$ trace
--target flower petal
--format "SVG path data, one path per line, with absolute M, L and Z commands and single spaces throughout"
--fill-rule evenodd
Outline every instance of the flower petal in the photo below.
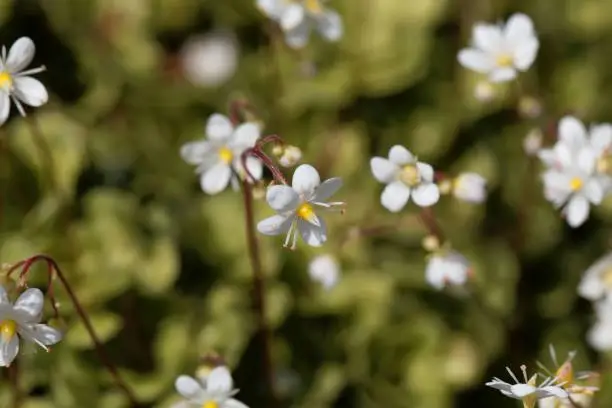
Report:
M 302 23 L 295 28 L 291 30 L 285 32 L 285 40 L 287 44 L 291 47 L 295 49 L 302 48 L 306 45 L 309 39 L 311 30 L 311 23 L 306 18 Z
M 280 19 L 280 25 L 284 31 L 290 31 L 296 28 L 304 21 L 305 17 L 305 11 L 303 6 L 297 3 L 293 3 L 286 7 L 283 12 Z
M 558 140 L 568 145 L 569 149 L 572 151 L 577 150 L 583 146 L 587 141 L 587 132 L 582 122 L 576 118 L 571 116 L 566 116 L 560 120 L 558 128 Z
M 22 293 L 14 304 L 14 310 L 17 310 L 23 313 L 27 318 L 27 322 L 38 322 L 40 319 L 44 301 L 44 296 L 41 290 L 34 288 L 30 288 Z
M 404 184 L 400 181 L 396 181 L 387 185 L 383 191 L 381 197 L 381 204 L 387 209 L 392 212 L 398 212 L 403 209 L 407 202 L 410 196 L 411 189 Z
M 231 137 L 233 133 L 233 126 L 230 120 L 226 116 L 219 114 L 214 114 L 209 117 L 206 126 L 206 133 L 207 137 L 211 140 L 222 141 Z
M 342 179 L 338 177 L 334 177 L 326 180 L 322 183 L 316 188 L 313 196 L 312 201 L 319 202 L 324 202 L 326 201 L 341 188 L 343 184 Z
M 514 51 L 514 63 L 515 67 L 521 71 L 525 71 L 531 67 L 536 58 L 539 47 L 539 43 L 536 38 L 532 38 L 520 44 Z
M 206 394 L 205 393 L 201 385 L 198 381 L 191 377 L 186 375 L 180 375 L 175 381 L 175 387 L 178 393 L 184 397 L 190 400 L 197 400 Z
M 577 164 L 579 169 L 583 172 L 590 175 L 595 170 L 597 159 L 593 150 L 589 147 L 585 147 L 581 148 L 577 153 Z
M 549 167 L 553 167 L 556 166 L 557 162 L 557 156 L 554 150 L 546 148 L 547 149 L 543 149 L 539 150 L 537 154 L 539 159 L 543 162 L 542 163 Z
M 317 20 L 318 29 L 322 36 L 326 40 L 334 42 L 339 40 L 342 36 L 343 32 L 343 25 L 342 20 L 340 16 L 337 12 L 330 10 L 326 10 Z
M 597 205 L 602 203 L 605 193 L 605 189 L 603 185 L 596 179 L 589 179 L 584 187 L 583 192 L 587 199 L 592 203 Z
M 206 392 L 210 394 L 226 394 L 233 390 L 233 382 L 231 374 L 227 367 L 223 366 L 220 366 L 213 369 L 209 374 L 206 381 Z
M 545 395 L 549 396 L 553 396 L 559 398 L 566 398 L 568 397 L 568 393 L 560 387 L 558 386 L 546 386 L 539 389 L 539 392 L 541 392 Z
M 240 150 L 240 154 L 242 151 L 255 146 L 257 140 L 260 136 L 260 129 L 258 125 L 254 123 L 248 123 L 248 122 L 240 125 L 234 130 L 231 146 Z
M 294 189 L 285 185 L 275 185 L 268 188 L 266 194 L 266 199 L 269 205 L 277 212 L 282 213 L 295 210 L 300 202 L 300 197 Z
M 562 141 L 558 141 L 553 147 L 553 151 L 555 155 L 555 164 L 562 168 L 567 168 L 573 166 L 573 152 L 576 152 L 571 150 L 571 146 L 567 144 Z
M 434 181 L 434 171 L 432 166 L 426 163 L 422 162 L 418 162 L 417 161 L 416 166 L 422 179 L 426 182 L 430 183 Z
M 36 79 L 28 76 L 22 77 L 15 77 L 13 81 L 15 96 L 29 106 L 38 107 L 44 104 L 48 101 L 48 94 L 44 85 Z
M 271 18 L 277 20 L 275 19 L 279 19 L 281 15 L 284 8 L 283 0 L 257 0 L 257 7 L 261 10 Z
M 206 193 L 212 195 L 216 194 L 224 190 L 227 186 L 230 180 L 232 173 L 231 167 L 223 162 L 219 162 L 201 175 L 200 182 L 202 190 Z
M 315 225 L 301 219 L 298 219 L 298 229 L 304 241 L 309 245 L 314 247 L 318 247 L 322 245 L 327 240 L 327 236 L 326 225 L 323 219 L 317 216 L 319 225 Z
M 533 39 L 535 36 L 533 24 L 531 18 L 524 14 L 520 13 L 516 13 L 509 18 L 504 29 L 504 36 L 506 44 L 507 45 L 513 48 L 520 46 L 526 41 Z
M 537 388 L 533 386 L 526 384 L 514 384 L 516 385 L 512 385 L 510 389 L 511 393 L 520 398 L 527 396 L 536 392 Z
M 307 164 L 303 164 L 297 167 L 293 175 L 292 182 L 292 186 L 299 194 L 304 196 L 308 198 L 313 194 L 315 190 L 320 184 L 320 177 L 317 171 L 313 166 Z
M 445 287 L 444 274 L 444 268 L 443 261 L 437 256 L 433 256 L 429 261 L 426 267 L 425 274 L 425 278 L 428 284 L 434 288 L 440 290 Z
M 201 163 L 206 157 L 210 155 L 214 148 L 213 144 L 208 141 L 198 141 L 194 142 L 190 142 L 183 145 L 180 149 L 180 155 L 183 160 L 190 164 L 196 165 Z
M 437 185 L 433 183 L 424 183 L 413 189 L 412 194 L 412 199 L 414 203 L 421 207 L 427 207 L 432 205 L 438 202 L 440 195 L 439 189 Z
M 19 351 L 20 346 L 19 342 L 19 338 L 17 335 L 13 335 L 9 341 L 6 341 L 2 338 L 0 338 L 0 366 L 7 367 L 11 364 L 17 355 Z
M 516 77 L 516 70 L 512 67 L 504 67 L 498 68 L 493 69 L 489 75 L 489 81 L 496 83 L 504 82 L 512 80 Z
M 404 165 L 414 163 L 415 159 L 414 155 L 406 148 L 400 145 L 394 145 L 389 152 L 389 160 L 393 163 L 399 166 L 403 166 Z
M 41 343 L 46 346 L 54 345 L 63 339 L 63 334 L 58 330 L 52 327 L 45 324 L 36 324 L 29 328 L 33 337 L 36 342 Z
M 258 159 L 254 157 L 247 157 L 246 162 L 246 166 L 249 171 L 250 175 L 257 180 L 261 179 L 263 175 L 263 167 L 262 162 Z M 241 160 L 239 164 L 235 164 L 235 168 L 239 169 L 239 171 L 244 172 L 243 167 Z M 248 180 L 251 181 L 250 177 Z
M 0 304 L 2 304 L 6 305 L 10 304 L 10 299 L 9 301 L 8 295 L 4 286 L 0 285 Z
M 467 48 L 460 51 L 457 56 L 458 62 L 464 67 L 483 74 L 489 73 L 494 67 L 494 62 L 490 55 L 480 50 L 471 48 Z
M 223 408 L 249 408 L 247 405 L 235 399 L 231 398 L 223 402 Z
M 29 65 L 33 59 L 35 54 L 35 45 L 31 39 L 27 37 L 20 37 L 11 47 L 5 65 L 9 72 L 13 74 L 21 71 Z
M 596 125 L 591 127 L 590 134 L 590 139 L 591 145 L 595 150 L 597 154 L 600 154 L 607 150 L 611 148 L 612 142 L 612 125 L 606 124 L 601 125 Z
M 587 220 L 589 213 L 589 204 L 588 200 L 584 197 L 579 195 L 574 195 L 569 201 L 567 205 L 564 210 L 567 217 L 567 221 L 570 226 L 575 228 L 580 226 Z
M 0 125 L 4 124 L 8 118 L 10 113 L 10 98 L 8 93 L 1 90 L 0 91 Z
M 282 234 L 287 233 L 295 217 L 291 216 L 274 215 L 259 222 L 257 228 L 259 232 L 265 235 L 273 236 Z
M 495 25 L 480 23 L 474 25 L 472 33 L 473 44 L 479 49 L 488 53 L 493 53 L 497 52 L 502 48 L 503 42 L 503 37 L 501 28 Z
M 395 179 L 396 174 L 399 170 L 398 166 L 389 160 L 381 157 L 373 157 L 370 161 L 370 167 L 374 178 L 380 182 L 387 184 L 391 182 Z

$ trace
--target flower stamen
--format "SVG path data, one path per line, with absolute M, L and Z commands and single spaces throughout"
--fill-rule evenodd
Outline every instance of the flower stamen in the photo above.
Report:
M 309 222 L 313 222 L 316 218 L 316 215 L 313 209 L 312 205 L 308 204 L 310 203 L 303 203 L 297 208 L 296 213 L 298 217 L 304 220 Z
M 7 89 L 11 89 L 13 81 L 11 76 L 8 72 L 4 71 L 3 71 L 1 72 L 0 73 L 0 88 Z
M 403 167 L 399 175 L 399 179 L 405 184 L 410 187 L 414 187 L 420 183 L 421 179 L 420 173 L 418 169 L 415 165 L 410 164 Z
M 581 178 L 577 177 L 573 177 L 570 181 L 570 187 L 572 191 L 576 191 L 580 190 L 583 186 L 584 183 L 583 182 Z
M 231 163 L 233 159 L 233 151 L 226 147 L 223 147 L 219 149 L 218 154 L 221 161 L 227 164 Z
M 13 320 L 4 320 L 0 321 L 0 336 L 4 342 L 7 342 L 11 340 L 15 335 L 17 331 L 17 323 Z
M 201 408 L 219 408 L 219 404 L 215 401 L 205 401 Z
M 322 12 L 323 8 L 320 0 L 305 0 L 304 7 L 310 12 L 314 14 L 319 14 Z
M 500 67 L 511 67 L 513 64 L 513 59 L 511 55 L 507 54 L 501 54 L 497 56 L 495 61 L 497 66 Z

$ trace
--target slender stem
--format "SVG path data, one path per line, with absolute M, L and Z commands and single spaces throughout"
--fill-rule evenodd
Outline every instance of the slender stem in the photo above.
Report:
M 245 212 L 245 222 L 250 261 L 253 273 L 254 307 L 258 323 L 259 333 L 262 343 L 262 362 L 267 384 L 269 401 L 268 408 L 272 408 L 278 406 L 275 388 L 275 379 L 271 348 L 271 332 L 267 324 L 266 317 L 265 292 L 265 283 L 262 268 L 257 238 L 255 230 L 255 223 L 253 209 L 253 199 L 251 186 L 247 180 L 242 180 L 242 189 Z
M 42 254 L 36 255 L 16 264 L 8 271 L 7 276 L 18 267 L 22 267 L 22 271 L 19 278 L 20 285 L 25 285 L 27 275 L 32 265 L 37 261 L 45 261 L 48 266 L 49 282 L 52 282 L 53 274 L 60 280 L 84 325 L 86 330 L 93 342 L 97 353 L 100 360 L 111 375 L 115 384 L 123 391 L 133 407 L 138 406 L 137 400 L 131 390 L 123 380 L 120 375 L 116 367 L 109 358 L 102 343 L 99 339 L 88 316 L 58 264 L 49 256 Z M 57 305 L 54 299 L 51 298 L 54 310 L 57 314 Z M 50 297 L 53 296 L 51 292 Z
M 446 240 L 445 239 L 442 229 L 439 225 L 431 208 L 423 208 L 419 215 L 422 222 L 428 231 L 433 235 L 438 238 L 439 242 L 442 243 Z
M 18 361 L 15 360 L 8 368 L 8 374 L 10 383 L 13 390 L 12 403 L 12 408 L 18 408 L 21 406 L 22 398 L 19 381 L 19 372 L 20 372 L 19 368 Z
M 49 186 L 51 188 L 55 188 L 55 169 L 56 169 L 51 149 L 44 136 L 35 115 L 30 115 L 26 121 L 29 127 L 34 140 L 34 142 L 40 154 L 41 162 L 41 167 L 40 171 L 43 176 L 44 180 Z

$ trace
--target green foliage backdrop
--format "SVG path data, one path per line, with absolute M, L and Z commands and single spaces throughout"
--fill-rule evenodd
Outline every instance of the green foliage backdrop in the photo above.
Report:
M 112 357 L 141 401 L 150 406 L 166 407 L 177 400 L 172 384 L 179 373 L 193 374 L 206 352 L 221 354 L 233 369 L 241 400 L 253 407 L 266 407 L 256 320 L 251 309 L 251 282 L 241 197 L 230 190 L 213 198 L 202 193 L 192 168 L 179 158 L 180 145 L 204 136 L 204 122 L 211 113 L 225 111 L 233 98 L 250 100 L 269 134 L 274 133 L 303 149 L 305 162 L 314 164 L 324 177 L 341 176 L 346 183 L 337 196 L 348 203 L 347 214 L 328 216 L 330 241 L 320 251 L 301 245 L 293 252 L 281 248 L 282 239 L 260 236 L 279 393 L 287 407 L 396 407 L 427 408 L 511 406 L 515 403 L 483 385 L 492 376 L 505 376 L 505 367 L 547 359 L 547 344 L 554 343 L 560 353 L 578 349 L 577 368 L 606 370 L 608 360 L 590 350 L 583 339 L 593 319 L 590 304 L 577 298 L 576 286 L 584 269 L 608 248 L 612 202 L 605 202 L 582 228 L 571 231 L 550 204 L 544 201 L 538 173 L 522 151 L 522 138 L 534 127 L 549 131 L 560 116 L 570 111 L 588 121 L 612 121 L 610 50 L 612 46 L 612 4 L 604 0 L 332 0 L 331 5 L 342 14 L 347 32 L 338 44 L 325 44 L 315 37 L 303 52 L 292 51 L 269 39 L 270 24 L 250 0 L 0 0 L 0 38 L 7 47 L 19 36 L 30 36 L 38 46 L 34 65 L 46 64 L 47 71 L 39 76 L 51 92 L 50 102 L 24 119 L 15 115 L 0 130 L 0 262 L 11 263 L 39 252 L 51 254 L 64 269 Z M 463 204 L 446 197 L 434 209 L 448 237 L 474 264 L 474 280 L 462 291 L 435 292 L 424 283 L 425 253 L 420 245 L 425 232 L 412 207 L 397 215 L 386 212 L 379 203 L 381 187 L 369 173 L 369 157 L 385 154 L 394 143 L 404 145 L 449 175 L 468 170 L 481 173 L 489 180 L 490 196 L 484 205 Z M 98 359 L 66 296 L 58 290 L 67 335 L 51 352 L 26 353 L 19 357 L 20 385 L 28 395 L 22 407 L 121 407 L 127 404 Z M 478 78 L 458 66 L 455 53 L 466 44 L 474 21 L 500 21 L 516 10 L 532 16 L 542 44 L 535 67 L 521 79 L 524 92 L 541 100 L 545 112 L 535 119 L 517 115 L 515 88 L 500 87 L 493 103 L 479 103 L 472 93 Z M 239 67 L 232 80 L 217 88 L 197 88 L 183 79 L 176 59 L 180 46 L 190 35 L 223 28 L 234 32 L 240 45 Z M 311 256 L 331 252 L 342 262 L 342 278 L 337 287 L 326 292 L 309 280 L 306 269 Z M 52 155 L 49 161 L 27 123 L 36 120 Z M 0 382 L 0 407 L 11 406 L 9 381 Z M 598 407 L 612 403 L 605 377 Z M 392 227 L 373 238 L 359 232 L 381 225 Z M 255 203 L 258 220 L 272 213 L 262 200 Z M 43 268 L 29 284 L 45 287 Z M 315 75 L 305 75 L 306 63 L 314 64 Z

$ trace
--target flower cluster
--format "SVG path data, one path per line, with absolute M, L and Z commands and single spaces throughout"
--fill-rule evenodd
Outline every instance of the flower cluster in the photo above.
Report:
M 612 145 L 612 126 L 607 124 L 594 125 L 588 131 L 583 123 L 574 117 L 566 116 L 560 120 L 558 127 L 558 140 L 552 148 L 544 148 L 539 151 L 538 156 L 546 167 L 542 177 L 544 185 L 544 195 L 555 207 L 562 208 L 562 213 L 571 227 L 577 227 L 583 224 L 588 218 L 591 205 L 599 205 L 609 192 L 612 181 L 610 170 L 608 163 L 612 163 L 609 149 Z

